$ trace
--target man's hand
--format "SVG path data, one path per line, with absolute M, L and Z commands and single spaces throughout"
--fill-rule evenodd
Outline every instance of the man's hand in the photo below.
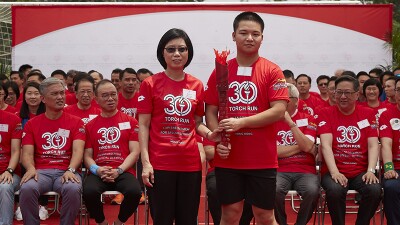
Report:
M 101 177 L 104 182 L 115 182 L 115 180 L 119 175 L 117 169 L 113 169 L 106 171 L 104 176 L 102 177 Z
M 375 176 L 375 174 L 369 171 L 362 176 L 362 180 L 367 184 L 370 184 L 375 183 L 373 184 L 379 183 L 379 179 Z
M 77 175 L 73 173 L 70 171 L 66 171 L 61 178 L 61 181 L 64 185 L 64 183 L 68 183 L 70 181 L 74 183 L 77 182 L 75 183 L 80 183 L 80 181 L 77 176 Z
M 226 130 L 226 132 L 234 132 L 242 128 L 243 127 L 242 120 L 243 119 L 233 118 L 227 118 L 229 119 L 224 119 L 219 122 L 219 128 L 222 129 Z
M 231 148 L 231 144 L 229 143 L 228 142 L 228 146 L 223 146 L 225 145 L 219 144 L 218 143 L 217 148 L 216 150 L 222 159 L 224 159 L 228 158 Z
M 2 184 L 9 183 L 7 184 L 13 183 L 13 177 L 9 172 L 5 171 L 4 173 L 0 175 L 0 183 L 4 183 Z
M 342 173 L 338 172 L 338 173 L 331 174 L 332 179 L 337 183 L 339 183 L 341 186 L 346 187 L 347 187 L 348 181 L 348 180 Z
M 399 175 L 398 174 L 395 170 L 390 170 L 384 173 L 384 178 L 387 179 L 397 179 Z
M 35 181 L 38 181 L 38 176 L 37 172 L 35 168 L 33 168 L 28 170 L 27 170 L 23 177 L 22 178 L 20 184 L 23 185 L 21 184 L 25 183 L 32 178 L 34 178 Z
M 144 165 L 143 164 L 142 177 L 143 182 L 146 186 L 153 187 L 154 181 L 154 171 L 152 166 L 149 162 L 148 164 Z

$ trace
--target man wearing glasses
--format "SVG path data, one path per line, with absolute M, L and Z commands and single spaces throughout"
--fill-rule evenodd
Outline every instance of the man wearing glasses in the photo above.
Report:
M 378 179 L 375 174 L 375 168 L 378 158 L 379 151 L 377 125 L 374 112 L 373 110 L 356 104 L 359 93 L 359 82 L 354 78 L 346 75 L 339 78 L 335 81 L 335 91 L 336 105 L 322 109 L 318 119 L 318 132 L 320 137 L 324 162 L 322 166 L 322 186 L 325 190 L 327 203 L 332 221 L 332 224 L 339 225 L 345 225 L 345 209 L 346 194 L 349 189 L 358 191 L 362 197 L 358 213 L 356 224 L 363 225 L 368 225 L 375 212 L 381 197 L 381 187 Z
M 400 224 L 400 214 L 399 210 L 400 202 L 400 189 L 398 188 L 400 184 L 399 176 L 400 168 L 400 148 L 399 146 L 400 134 L 400 80 L 398 77 L 395 84 L 395 95 L 396 105 L 388 107 L 387 111 L 383 112 L 379 119 L 380 131 L 379 135 L 380 135 L 382 155 L 384 166 L 384 178 L 383 180 L 384 194 L 385 215 L 387 220 L 387 224 L 390 225 Z
M 328 86 L 329 76 L 325 75 L 321 75 L 317 78 L 316 82 L 317 81 L 318 88 L 320 92 L 320 95 L 319 95 L 322 100 L 327 101 L 329 99 Z

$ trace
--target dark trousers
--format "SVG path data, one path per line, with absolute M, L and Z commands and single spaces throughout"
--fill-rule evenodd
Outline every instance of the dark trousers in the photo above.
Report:
M 385 214 L 387 221 L 387 225 L 396 225 L 400 224 L 400 178 L 387 180 L 383 178 L 384 196 L 384 208 Z M 400 173 L 400 170 L 397 170 L 397 173 Z
M 374 215 L 381 199 L 381 184 L 366 184 L 362 180 L 362 176 L 366 173 L 364 172 L 354 178 L 348 179 L 348 183 L 347 187 L 344 187 L 334 181 L 329 173 L 323 176 L 322 181 L 322 186 L 326 192 L 326 199 L 332 222 L 332 224 L 339 225 L 345 225 L 346 196 L 347 192 L 349 189 L 358 191 L 361 196 L 361 199 L 355 225 L 369 225 L 371 219 Z
M 208 173 L 206 177 L 206 187 L 208 199 L 208 205 L 211 215 L 213 219 L 214 225 L 219 225 L 220 223 L 222 210 L 221 212 L 221 205 L 218 199 L 216 186 L 216 182 L 215 171 L 211 171 L 213 172 Z M 253 217 L 252 207 L 250 203 L 244 202 L 243 210 L 239 225 L 249 225 Z
M 155 182 L 152 187 L 148 187 L 149 202 L 153 218 L 154 225 L 172 225 L 175 220 L 175 225 L 197 225 L 197 218 L 199 206 L 202 176 L 201 171 L 191 172 L 184 172 L 168 171 L 154 170 L 154 178 Z
M 124 199 L 121 204 L 120 207 L 118 218 L 121 222 L 126 222 L 129 218 L 133 214 L 137 207 L 141 196 L 141 191 L 139 183 L 135 176 L 133 174 L 125 172 L 118 177 L 114 183 L 107 183 L 102 181 L 97 175 L 89 174 L 85 180 L 83 187 L 83 197 L 87 208 L 91 216 L 95 219 L 96 223 L 102 223 L 105 219 L 103 208 L 100 197 L 103 192 L 108 191 L 116 191 L 120 192 L 124 195 Z

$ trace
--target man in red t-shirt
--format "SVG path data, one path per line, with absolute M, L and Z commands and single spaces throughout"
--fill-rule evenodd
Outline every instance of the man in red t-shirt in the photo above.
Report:
M 1 215 L 0 218 L 0 224 L 13 224 L 13 220 L 14 198 L 14 193 L 18 190 L 20 181 L 20 177 L 15 172 L 17 168 L 19 160 L 20 152 L 20 146 L 21 142 L 22 130 L 20 119 L 14 114 L 10 113 L 0 110 L 0 139 L 1 137 L 0 146 L 0 199 L 1 197 L 0 204 Z
M 74 104 L 75 105 L 70 105 L 64 108 L 64 112 L 65 112 L 78 117 L 81 118 L 85 125 L 86 124 L 99 115 L 101 111 L 98 107 L 92 105 L 94 97 L 94 93 L 95 89 L 94 85 L 94 81 L 92 77 L 86 74 L 80 74 L 76 76 L 75 92 L 78 103 Z
M 358 191 L 362 198 L 357 217 L 356 224 L 368 225 L 371 219 L 374 215 L 381 198 L 381 187 L 378 179 L 375 174 L 375 168 L 377 163 L 379 150 L 378 139 L 377 124 L 373 110 L 356 104 L 358 98 L 359 83 L 356 78 L 345 75 L 338 78 L 335 82 L 335 89 L 336 105 L 322 109 L 318 118 L 318 132 L 320 137 L 324 162 L 321 172 L 322 174 L 322 185 L 326 192 L 326 199 L 333 225 L 345 225 L 345 205 L 347 190 L 352 189 Z
M 119 94 L 118 109 L 122 112 L 126 114 L 135 118 L 137 118 L 137 104 L 139 91 L 136 87 L 136 85 L 140 83 L 137 77 L 137 74 L 135 70 L 131 68 L 126 68 L 120 73 L 120 77 L 121 91 Z
M 264 22 L 258 14 L 251 12 L 243 12 L 234 19 L 234 30 L 232 37 L 236 44 L 237 57 L 227 62 L 229 88 L 227 92 L 227 118 L 219 121 L 218 116 L 219 104 L 215 69 L 208 80 L 205 100 L 206 104 L 206 117 L 207 125 L 212 131 L 219 127 L 230 133 L 230 143 L 229 148 L 219 144 L 214 158 L 216 169 L 217 186 L 218 196 L 222 206 L 221 225 L 235 224 L 239 222 L 243 206 L 244 199 L 252 205 L 255 218 L 261 224 L 276 224 L 273 211 L 275 198 L 276 184 L 276 170 L 278 166 L 277 157 L 276 134 L 274 128 L 275 122 L 283 118 L 286 108 L 288 97 L 285 78 L 280 68 L 266 59 L 259 56 L 259 51 L 263 38 Z
M 310 91 L 312 78 L 305 74 L 300 74 L 296 79 L 296 85 L 300 94 L 299 97 L 306 105 L 302 110 L 309 114 L 313 116 L 316 114 L 316 111 L 323 107 L 325 104 L 324 102 L 317 93 L 311 93 Z
M 51 191 L 57 192 L 62 196 L 63 206 L 61 210 L 60 224 L 67 225 L 74 224 L 75 219 L 79 211 L 81 200 L 81 176 L 75 172 L 81 165 L 85 140 L 85 131 L 83 123 L 78 117 L 63 112 L 63 108 L 65 103 L 65 87 L 63 82 L 56 78 L 51 77 L 44 80 L 40 86 L 41 97 L 46 106 L 46 112 L 31 119 L 25 124 L 22 141 L 22 155 L 21 160 L 23 165 L 27 171 L 21 180 L 20 205 L 24 221 L 29 221 L 29 224 L 40 224 L 38 199 L 41 194 Z
M 118 98 L 118 91 L 111 81 L 107 80 L 103 80 L 98 83 L 96 93 L 96 99 L 102 110 L 101 114 L 86 125 L 87 141 L 85 146 L 84 161 L 85 165 L 90 172 L 85 181 L 83 196 L 89 212 L 94 217 L 97 224 L 107 225 L 108 221 L 104 217 L 103 206 L 100 200 L 101 194 L 106 191 L 119 191 L 124 195 L 124 199 L 121 204 L 118 217 L 113 224 L 118 225 L 125 223 L 134 212 L 138 206 L 141 195 L 141 191 L 139 183 L 135 176 L 137 172 L 132 168 L 138 159 L 140 152 L 138 138 L 138 122 L 133 118 L 117 110 Z
M 296 190 L 302 196 L 302 200 L 296 221 L 297 225 L 306 225 L 312 216 L 318 200 L 320 186 L 318 176 L 316 175 L 315 150 L 314 144 L 316 137 L 316 125 L 314 119 L 311 115 L 298 111 L 297 105 L 299 93 L 296 87 L 291 84 L 287 84 L 290 98 L 284 120 L 277 122 L 276 127 L 278 138 L 277 142 L 278 146 L 278 161 L 279 165 L 277 177 L 277 182 L 275 206 L 275 218 L 279 224 L 287 224 L 287 218 L 285 210 L 285 197 L 289 190 Z
M 382 149 L 382 158 L 384 165 L 384 178 L 383 180 L 385 213 L 388 225 L 400 224 L 400 214 L 399 210 L 400 200 L 400 191 L 399 187 L 400 183 L 399 175 L 400 171 L 400 79 L 397 79 L 395 83 L 395 98 L 397 105 L 389 106 L 386 112 L 382 113 L 379 119 L 379 133 Z

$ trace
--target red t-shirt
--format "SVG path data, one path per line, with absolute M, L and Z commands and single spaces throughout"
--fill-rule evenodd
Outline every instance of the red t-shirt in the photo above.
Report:
M 306 173 L 316 173 L 316 169 L 315 158 L 313 154 L 307 153 L 302 151 L 289 157 L 278 158 L 279 167 L 277 172 L 283 172 Z M 296 123 L 298 127 L 304 135 L 308 136 L 310 139 L 315 141 L 316 137 L 316 124 L 314 119 L 311 115 L 301 112 L 297 112 L 292 116 L 292 120 Z M 279 121 L 276 125 L 276 129 L 278 137 L 277 144 L 279 146 L 288 146 L 297 145 L 296 141 L 292 134 L 290 127 L 283 121 Z
M 14 139 L 21 139 L 22 135 L 22 128 L 20 119 L 14 114 L 1 110 L 0 111 L 0 174 L 1 174 L 8 168 L 9 162 L 11 158 L 11 140 Z
M 133 97 L 134 98 L 128 99 L 127 99 L 123 96 L 121 92 L 118 95 L 118 107 L 117 105 L 118 110 L 124 113 L 137 119 L 137 106 L 138 102 L 139 92 L 136 92 Z
M 302 109 L 307 113 L 313 116 L 316 115 L 316 111 L 317 111 L 322 108 L 328 105 L 326 105 L 326 104 L 321 98 L 314 95 L 310 94 L 309 98 L 305 99 L 302 99 L 305 104 Z
M 377 121 L 378 120 L 380 116 L 383 112 L 387 110 L 388 106 L 389 107 L 391 106 L 389 105 L 385 102 L 380 102 L 379 100 L 379 106 L 377 107 L 372 107 L 368 105 L 368 102 L 359 102 L 358 104 L 364 107 L 370 108 L 373 109 L 376 116 Z
M 72 155 L 72 145 L 74 140 L 81 140 L 85 141 L 85 130 L 84 125 L 81 119 L 67 113 L 62 113 L 61 117 L 55 120 L 51 120 L 46 117 L 45 112 L 29 120 L 25 125 L 22 140 L 22 145 L 34 145 L 34 160 L 36 169 L 56 169 L 65 170 L 68 168 Z
M 65 112 L 78 117 L 81 118 L 84 123 L 85 124 L 86 124 L 91 120 L 100 115 L 101 111 L 99 108 L 91 106 L 89 109 L 85 110 L 79 109 L 78 105 L 76 104 L 72 105 L 70 105 L 64 108 L 64 112 Z
M 391 138 L 392 140 L 392 160 L 394 164 L 395 169 L 400 169 L 400 110 L 395 106 L 393 106 L 388 108 L 388 110 L 382 113 L 379 120 L 379 134 L 380 138 L 384 137 Z
M 228 60 L 228 76 L 229 88 L 227 94 L 228 99 L 227 104 L 227 118 L 234 118 L 248 117 L 260 113 L 269 109 L 271 102 L 279 100 L 288 101 L 288 92 L 286 82 L 282 72 L 278 66 L 264 58 L 260 57 L 250 68 L 245 68 L 241 67 L 239 73 L 248 75 L 242 75 L 238 74 L 239 66 L 236 59 Z M 217 153 L 214 159 L 216 167 L 239 169 L 257 169 L 278 168 L 278 163 L 277 156 L 276 135 L 273 123 L 259 128 L 248 128 L 242 129 L 230 135 L 231 150 L 228 159 L 221 159 Z M 206 103 L 211 105 L 218 106 L 219 104 L 215 70 L 214 70 L 208 81 L 205 99 Z
M 7 105 L 7 107 L 2 111 L 10 112 L 8 113 L 16 114 L 17 113 L 17 109 L 9 105 Z
M 202 117 L 204 114 L 204 101 L 203 103 L 204 90 L 202 82 L 189 74 L 185 74 L 185 78 L 181 81 L 175 81 L 169 78 L 163 71 L 148 78 L 142 82 L 140 89 L 140 95 L 138 98 L 138 114 L 151 114 L 151 121 L 149 133 L 149 143 L 148 148 L 150 161 L 154 169 L 160 170 L 179 171 L 200 171 L 202 167 L 196 139 L 195 124 L 195 115 Z
M 109 166 L 116 168 L 121 165 L 130 153 L 129 146 L 129 141 L 134 141 L 138 142 L 138 123 L 136 119 L 118 111 L 115 115 L 109 118 L 98 116 L 90 121 L 86 126 L 86 138 L 85 149 L 89 148 L 93 149 L 93 158 L 98 166 Z M 135 169 L 131 168 L 126 171 L 135 175 Z
M 345 115 L 340 112 L 337 106 L 333 106 L 322 109 L 317 121 L 318 125 L 318 131 L 319 135 L 329 133 L 333 134 L 332 146 L 333 154 L 335 159 L 336 165 L 340 172 L 348 178 L 353 178 L 363 172 L 367 171 L 368 167 L 368 137 L 378 137 L 377 128 L 377 124 L 374 111 L 372 109 L 358 105 L 356 105 L 355 111 L 350 115 Z M 325 164 L 323 164 L 321 172 L 324 173 L 329 172 Z
M 78 101 L 76 97 L 75 93 L 68 93 L 70 94 L 66 94 L 66 104 L 68 105 L 72 105 L 78 103 Z

